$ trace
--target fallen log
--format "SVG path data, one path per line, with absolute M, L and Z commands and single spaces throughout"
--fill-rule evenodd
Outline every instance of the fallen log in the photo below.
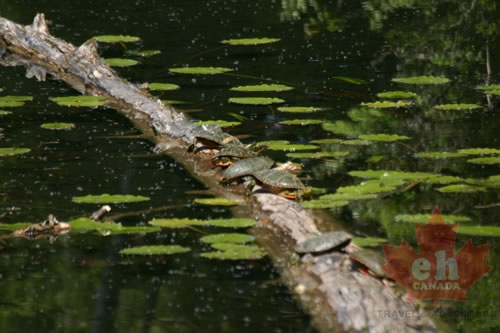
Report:
M 256 192 L 252 193 L 252 213 L 260 222 L 254 231 L 260 244 L 266 249 L 280 271 L 283 279 L 313 318 L 314 324 L 320 332 L 342 331 L 365 332 L 380 332 L 387 331 L 394 327 L 398 330 L 436 332 L 435 324 L 411 303 L 404 302 L 394 288 L 385 286 L 380 279 L 359 273 L 354 267 L 347 254 L 339 252 L 329 253 L 313 257 L 308 255 L 296 261 L 290 259 L 294 244 L 319 232 L 313 215 L 298 204 L 273 194 Z M 185 166 L 196 178 L 218 194 L 241 197 L 243 193 L 229 191 L 217 181 L 209 159 L 205 156 L 188 152 L 186 148 L 193 142 L 193 124 L 186 116 L 121 78 L 98 55 L 96 41 L 92 39 L 78 47 L 50 35 L 48 27 L 43 14 L 38 14 L 31 25 L 24 26 L 0 17 L 0 64 L 7 66 L 24 66 L 27 70 L 27 77 L 33 77 L 44 82 L 47 74 L 66 83 L 84 95 L 107 96 L 106 106 L 114 109 L 126 116 L 157 147 L 156 152 L 166 154 Z M 408 311 L 412 316 L 386 316 L 399 311 Z

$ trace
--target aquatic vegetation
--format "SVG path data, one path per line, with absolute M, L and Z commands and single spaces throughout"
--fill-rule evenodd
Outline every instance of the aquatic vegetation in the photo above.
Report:
M 283 140 L 277 140 L 273 141 L 263 141 L 258 143 L 258 146 L 266 146 L 268 150 L 288 151 L 292 152 L 300 150 L 314 150 L 319 149 L 319 147 L 315 145 L 307 144 L 299 144 L 291 143 L 287 141 Z
M 496 156 L 494 157 L 481 157 L 467 160 L 468 163 L 479 164 L 500 164 L 500 156 Z
M 219 227 L 238 228 L 242 228 L 251 227 L 255 225 L 256 221 L 252 219 L 242 218 L 218 219 L 206 220 L 183 218 L 172 218 L 170 219 L 154 219 L 148 222 L 150 225 L 167 228 L 183 228 L 193 226 L 210 226 Z
M 358 135 L 359 139 L 372 141 L 383 142 L 391 142 L 401 140 L 408 140 L 409 138 L 408 136 L 393 134 L 362 134 Z
M 170 255 L 174 254 L 185 253 L 191 251 L 191 248 L 178 245 L 149 245 L 143 246 L 132 247 L 120 250 L 119 253 L 123 255 Z
M 235 121 L 217 120 L 207 120 L 203 121 L 196 121 L 195 124 L 198 125 L 204 125 L 202 124 L 209 125 L 217 125 L 222 128 L 227 127 L 232 127 L 240 125 L 242 123 L 239 121 Z
M 500 154 L 500 149 L 494 148 L 463 148 L 465 149 L 460 149 L 456 152 L 470 155 L 485 155 Z
M 314 199 L 312 200 L 305 201 L 301 204 L 304 208 L 313 209 L 318 209 L 333 208 L 345 206 L 349 204 L 349 201 L 343 200 L 328 200 L 318 199 Z
M 406 84 L 425 85 L 433 85 L 444 84 L 449 82 L 449 79 L 445 78 L 446 77 L 432 76 L 417 76 L 413 77 L 409 77 L 393 78 L 392 81 L 394 82 Z
M 161 51 L 159 50 L 127 50 L 125 53 L 127 54 L 144 57 L 150 57 L 159 54 L 161 54 Z
M 456 233 L 474 236 L 489 236 L 496 237 L 500 236 L 500 227 L 496 226 L 491 226 L 471 225 L 459 225 Z
M 12 114 L 12 112 L 4 110 L 0 110 L 0 116 L 2 116 Z
M 359 105 L 363 106 L 377 109 L 390 108 L 398 108 L 411 106 L 412 104 L 411 102 L 401 101 L 393 102 L 395 101 L 376 101 L 374 102 L 363 102 Z
M 216 197 L 218 198 L 195 198 L 194 201 L 195 203 L 203 205 L 224 206 L 233 206 L 238 204 L 238 202 L 234 200 L 226 198 L 220 197 Z
M 75 124 L 71 123 L 67 123 L 59 122 L 57 123 L 45 123 L 41 125 L 41 128 L 52 130 L 69 130 L 74 128 L 75 126 Z
M 394 99 L 412 99 L 418 97 L 417 93 L 405 91 L 387 91 L 385 92 L 377 93 L 377 97 L 381 98 Z
M 487 190 L 484 187 L 465 184 L 452 184 L 454 185 L 449 185 L 438 188 L 436 189 L 439 191 L 445 193 L 469 193 L 474 192 L 483 191 Z
M 167 91 L 176 90 L 180 88 L 180 86 L 175 84 L 167 83 L 149 83 L 148 85 L 148 89 L 151 91 Z
M 349 152 L 343 151 L 324 151 L 320 152 L 305 152 L 293 153 L 289 153 L 285 156 L 292 158 L 300 158 L 298 159 L 307 158 L 317 159 L 328 158 L 341 158 L 346 156 L 349 155 Z
M 442 105 L 437 105 L 433 107 L 434 109 L 443 110 L 470 110 L 477 109 L 481 108 L 481 106 L 477 104 L 440 104 Z
M 357 125 L 352 123 L 353 122 L 339 120 L 337 121 L 333 121 L 335 122 L 328 121 L 322 124 L 322 126 L 323 130 L 334 133 L 334 134 L 350 136 L 354 136 L 358 135 L 362 133 L 362 129 L 360 129 Z
M 220 67 L 179 67 L 175 68 L 169 68 L 170 73 L 183 74 L 204 75 L 212 75 L 221 74 L 233 71 L 234 70 L 230 68 Z
M 388 240 L 384 238 L 370 237 L 354 237 L 352 240 L 353 243 L 361 247 L 377 247 L 388 242 Z
M 277 92 L 288 91 L 294 89 L 294 88 L 289 86 L 278 84 L 261 84 L 259 85 L 252 85 L 240 86 L 234 87 L 230 89 L 231 91 L 246 92 Z
M 233 260 L 246 260 L 259 259 L 265 256 L 266 254 L 262 249 L 257 246 L 253 245 L 244 245 L 228 243 L 213 243 L 212 247 L 220 251 L 217 251 L 201 253 L 200 256 L 210 259 Z
M 338 80 L 346 82 L 357 85 L 367 84 L 370 83 L 366 80 L 358 78 L 351 77 L 345 76 L 334 76 L 331 78 Z
M 104 222 L 100 221 L 98 222 L 88 218 L 83 217 L 74 219 L 68 222 L 71 226 L 72 233 L 95 231 L 105 236 L 113 234 L 131 234 L 140 233 L 157 232 L 161 229 L 157 227 L 147 226 L 123 226 L 119 223 L 111 222 L 108 221 Z
M 104 193 L 106 194 L 94 195 L 90 195 L 75 197 L 72 198 L 72 201 L 76 203 L 102 204 L 123 203 L 129 203 L 147 201 L 151 199 L 145 196 L 135 195 L 123 195 L 119 194 L 113 195 Z
M 26 102 L 34 100 L 32 96 L 1 96 L 0 99 L 0 107 L 17 107 L 24 106 Z
M 54 97 L 50 98 L 50 100 L 62 106 L 79 107 L 94 107 L 101 106 L 105 104 L 107 98 L 104 96 L 93 96 L 79 95 L 81 96 L 76 96 Z
M 108 58 L 103 60 L 110 66 L 115 67 L 129 67 L 138 64 L 138 61 L 132 59 L 118 58 Z
M 281 121 L 278 123 L 285 125 L 297 125 L 301 126 L 314 125 L 318 125 L 323 123 L 323 121 L 319 119 L 292 119 L 294 120 L 289 120 Z
M 222 40 L 221 43 L 224 44 L 235 46 L 252 46 L 266 44 L 275 43 L 281 40 L 278 38 L 272 38 L 262 37 L 260 38 L 246 38 L 232 39 Z
M 237 233 L 222 233 L 218 234 L 214 234 L 201 237 L 200 240 L 201 242 L 210 244 L 215 243 L 246 243 L 251 242 L 253 241 L 255 237 L 251 235 L 247 234 Z
M 104 43 L 127 43 L 136 42 L 140 41 L 140 38 L 136 36 L 124 35 L 100 35 L 92 37 L 99 42 Z
M 417 153 L 416 152 L 415 157 L 419 158 L 440 159 L 457 158 L 467 156 L 469 155 L 465 153 L 455 152 L 420 152 L 422 153 Z
M 285 101 L 279 98 L 265 97 L 233 97 L 228 100 L 230 103 L 248 105 L 267 105 L 284 103 Z
M 396 222 L 417 223 L 426 224 L 429 219 L 429 214 L 399 214 L 394 217 Z M 460 222 L 467 222 L 472 221 L 470 217 L 462 215 L 458 215 L 444 214 L 442 216 L 447 223 Z
M 9 147 L 5 148 L 0 148 L 0 157 L 7 156 L 11 156 L 23 154 L 30 152 L 32 150 L 29 148 L 12 147 Z
M 281 112 L 300 113 L 310 113 L 327 110 L 327 108 L 314 107 L 310 106 L 286 106 L 282 107 L 278 107 L 277 110 Z

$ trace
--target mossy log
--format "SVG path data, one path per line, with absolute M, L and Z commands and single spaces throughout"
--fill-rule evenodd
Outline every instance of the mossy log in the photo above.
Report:
M 411 303 L 404 302 L 394 288 L 385 286 L 379 279 L 360 273 L 354 269 L 351 261 L 345 253 L 336 252 L 313 257 L 306 256 L 296 262 L 290 261 L 294 244 L 318 232 L 314 215 L 302 208 L 299 204 L 272 194 L 256 192 L 252 194 L 251 213 L 260 221 L 255 231 L 258 241 L 267 251 L 281 272 L 283 280 L 290 288 L 313 319 L 314 324 L 320 332 L 382 332 L 394 327 L 402 331 L 419 331 L 436 332 L 435 324 Z M 193 123 L 183 114 L 123 79 L 98 55 L 96 41 L 92 39 L 77 47 L 51 35 L 43 14 L 38 14 L 31 25 L 24 26 L 0 17 L 0 64 L 7 66 L 26 66 L 27 77 L 34 77 L 40 81 L 45 81 L 47 74 L 66 83 L 84 95 L 107 96 L 106 106 L 116 110 L 128 118 L 149 140 L 157 145 L 156 152 L 166 154 L 185 166 L 197 179 L 218 194 L 226 196 L 242 196 L 241 191 L 232 191 L 217 181 L 209 159 L 201 154 L 189 153 L 186 148 L 193 140 Z M 387 313 L 411 313 L 410 316 L 386 316 Z

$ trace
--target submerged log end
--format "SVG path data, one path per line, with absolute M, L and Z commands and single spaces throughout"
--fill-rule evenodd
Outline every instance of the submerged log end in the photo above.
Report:
M 93 38 L 88 40 L 79 47 L 78 46 L 77 53 L 81 56 L 85 56 L 89 58 L 95 58 L 99 56 L 98 52 L 98 48 L 97 41 Z
M 31 27 L 33 30 L 43 34 L 49 35 L 49 28 L 47 22 L 43 13 L 38 13 L 35 17 Z

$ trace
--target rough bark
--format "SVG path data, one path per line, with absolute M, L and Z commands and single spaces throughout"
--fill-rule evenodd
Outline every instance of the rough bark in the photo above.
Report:
M 410 303 L 405 303 L 392 287 L 387 287 L 379 279 L 359 273 L 353 266 L 347 254 L 336 252 L 313 257 L 308 254 L 296 262 L 290 259 L 294 244 L 318 232 L 314 216 L 296 203 L 272 194 L 253 192 L 252 197 L 252 213 L 260 222 L 255 231 L 259 243 L 264 246 L 280 271 L 285 282 L 311 315 L 316 326 L 320 332 L 344 331 L 365 332 L 382 332 L 394 327 L 403 331 L 436 331 L 435 325 Z M 32 25 L 24 26 L 0 17 L 0 64 L 7 66 L 25 66 L 28 76 L 44 81 L 47 74 L 66 83 L 83 94 L 107 96 L 107 106 L 122 113 L 157 146 L 156 151 L 167 154 L 182 164 L 200 181 L 216 192 L 228 196 L 242 196 L 236 191 L 232 191 L 218 183 L 210 166 L 209 160 L 201 154 L 188 153 L 186 148 L 193 140 L 193 125 L 186 116 L 119 77 L 98 55 L 95 41 L 91 40 L 78 47 L 50 35 L 43 13 L 35 17 Z M 403 309 L 411 312 L 411 316 L 387 316 L 387 311 L 392 314 Z

